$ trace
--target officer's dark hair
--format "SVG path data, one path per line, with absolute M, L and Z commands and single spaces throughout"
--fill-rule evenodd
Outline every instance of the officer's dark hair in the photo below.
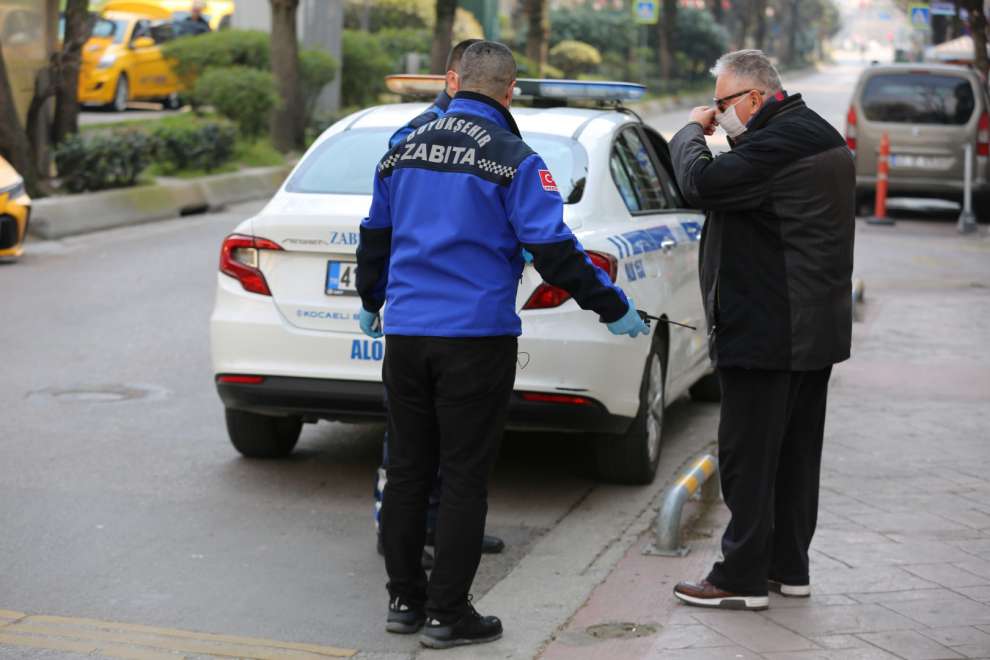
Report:
M 465 51 L 472 45 L 482 40 L 473 38 L 461 41 L 452 48 L 449 54 L 446 62 L 445 71 L 453 70 L 459 73 L 461 60 Z
M 460 78 L 460 89 L 483 94 L 496 99 L 503 97 L 510 83 L 516 79 L 517 67 L 511 50 L 503 44 L 492 41 L 479 41 L 468 48 L 461 57 Z

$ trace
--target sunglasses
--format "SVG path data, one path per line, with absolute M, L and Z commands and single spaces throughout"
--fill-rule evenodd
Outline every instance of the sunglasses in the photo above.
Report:
M 767 93 L 764 91 L 748 89 L 720 98 L 713 98 L 713 102 L 719 112 L 724 113 L 728 106 L 726 102 L 749 93 L 752 91 L 757 91 L 762 96 Z

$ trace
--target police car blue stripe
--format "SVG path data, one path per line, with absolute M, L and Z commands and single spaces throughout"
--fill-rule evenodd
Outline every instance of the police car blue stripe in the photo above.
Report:
M 612 243 L 617 249 L 619 254 L 619 258 L 623 259 L 627 256 L 623 247 L 621 243 L 614 237 L 608 237 L 608 241 Z

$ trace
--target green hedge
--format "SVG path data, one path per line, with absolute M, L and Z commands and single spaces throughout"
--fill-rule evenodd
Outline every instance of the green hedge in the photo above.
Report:
M 162 174 L 171 175 L 184 171 L 195 170 L 210 172 L 218 169 L 231 160 L 234 154 L 238 130 L 232 124 L 216 122 L 165 125 L 155 128 L 151 134 L 154 147 L 154 159 Z
M 354 30 L 344 30 L 342 38 L 342 76 L 341 85 L 342 105 L 347 106 L 366 106 L 376 102 L 379 95 L 385 91 L 384 76 L 394 72 L 394 64 L 388 54 L 382 50 L 380 41 L 374 35 Z
M 236 123 L 242 135 L 247 138 L 258 137 L 268 129 L 270 116 L 279 101 L 273 77 L 270 73 L 242 66 L 210 68 L 197 80 L 194 95 L 199 105 L 210 105 L 221 115 Z
M 178 76 L 190 86 L 194 83 L 196 78 L 209 68 L 218 67 L 243 66 L 267 71 L 270 67 L 269 34 L 260 31 L 240 30 L 224 30 L 201 35 L 181 38 L 166 43 L 162 48 L 164 56 L 171 61 Z
M 153 163 L 157 165 L 160 173 L 170 175 L 193 170 L 209 172 L 218 169 L 234 158 L 237 132 L 232 124 L 216 121 L 191 121 L 181 123 L 172 121 L 149 130 L 129 129 L 72 135 L 59 144 L 55 151 L 55 163 L 64 188 L 70 193 L 77 193 L 133 186 L 147 167 Z
M 70 192 L 75 193 L 131 186 L 136 183 L 141 173 L 151 161 L 154 150 L 153 138 L 140 130 L 126 130 L 87 138 L 76 135 L 69 136 L 59 144 L 55 152 L 55 163 L 64 186 Z

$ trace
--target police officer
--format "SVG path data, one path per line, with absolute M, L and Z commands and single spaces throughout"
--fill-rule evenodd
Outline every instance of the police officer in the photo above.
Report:
M 420 127 L 444 115 L 450 103 L 452 94 L 456 94 L 459 88 L 460 61 L 466 48 L 481 40 L 477 39 L 466 39 L 455 45 L 450 52 L 446 65 L 445 89 L 438 94 L 431 106 L 393 134 L 389 141 L 390 149 L 405 140 L 408 135 Z M 383 446 L 383 461 L 378 470 L 375 488 L 375 523 L 379 523 L 382 495 L 387 479 L 388 447 L 388 434 L 386 430 Z M 436 518 L 440 499 L 440 481 L 437 477 L 430 498 L 427 516 L 427 546 L 434 546 Z M 497 537 L 485 534 L 483 538 L 482 547 L 483 554 L 496 554 L 502 552 L 505 546 L 504 541 Z M 431 569 L 433 565 L 433 556 L 424 549 L 422 560 L 424 568 Z M 379 532 L 377 547 L 379 554 L 385 555 L 380 533 Z
M 563 202 L 545 162 L 524 143 L 508 109 L 514 89 L 516 64 L 508 47 L 484 40 L 469 47 L 461 60 L 460 87 L 445 116 L 423 125 L 385 155 L 378 165 L 370 213 L 360 226 L 357 284 L 363 307 L 359 314 L 362 330 L 371 337 L 383 336 L 380 310 L 386 302 L 384 325 L 386 339 L 383 378 L 388 397 L 389 465 L 381 520 L 390 598 L 385 630 L 398 633 L 421 632 L 421 644 L 436 648 L 493 641 L 503 634 L 499 618 L 477 614 L 468 595 L 479 563 L 487 508 L 487 482 L 499 447 L 514 381 L 521 322 L 515 311 L 517 287 L 524 265 L 521 250 L 528 249 L 543 280 L 568 291 L 582 308 L 596 311 L 612 333 L 633 336 L 649 332 L 629 299 L 590 260 L 563 220 Z M 443 483 L 436 533 L 435 566 L 429 580 L 420 563 L 428 498 L 438 467 Z

